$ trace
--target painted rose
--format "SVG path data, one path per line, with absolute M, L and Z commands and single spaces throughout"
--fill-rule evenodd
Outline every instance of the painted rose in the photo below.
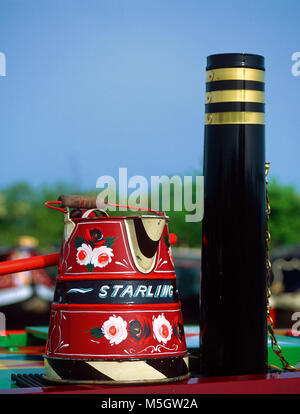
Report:
M 123 320 L 120 316 L 116 317 L 117 316 L 110 316 L 108 320 L 103 323 L 102 327 L 102 331 L 105 337 L 109 341 L 111 345 L 118 344 L 127 338 L 127 322 Z
M 84 243 L 79 247 L 77 248 L 76 261 L 81 265 L 86 265 L 90 263 L 92 256 L 92 250 L 91 246 Z
M 153 334 L 156 339 L 160 342 L 164 343 L 165 345 L 171 338 L 172 332 L 172 328 L 170 322 L 165 318 L 163 314 L 162 314 L 157 317 L 153 317 Z
M 98 267 L 102 268 L 106 266 L 112 261 L 112 257 L 114 256 L 112 248 L 107 247 L 105 246 L 101 246 L 101 247 L 93 249 L 92 253 L 91 262 L 94 266 L 94 267 Z
M 88 244 L 90 244 L 92 248 L 99 247 L 105 243 L 105 241 L 103 238 L 103 234 L 100 229 L 94 228 L 92 229 L 86 229 L 84 234 L 84 238 Z

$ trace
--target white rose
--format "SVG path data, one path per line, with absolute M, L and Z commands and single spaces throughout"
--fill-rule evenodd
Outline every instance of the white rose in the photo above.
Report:
M 112 257 L 114 256 L 113 251 L 112 249 L 105 246 L 100 246 L 102 247 L 96 248 L 94 249 L 92 253 L 91 262 L 94 266 L 94 267 L 98 267 L 102 268 L 106 266 L 112 261 Z
M 118 344 L 127 338 L 127 322 L 123 320 L 120 316 L 116 317 L 117 316 L 110 316 L 108 320 L 103 323 L 102 328 L 103 333 L 105 337 L 109 341 L 111 345 L 116 344 Z
M 82 244 L 81 246 L 77 248 L 76 261 L 81 265 L 86 265 L 90 263 L 92 256 L 92 250 L 91 246 L 86 244 Z
M 162 314 L 157 317 L 157 318 L 153 317 L 153 332 L 154 336 L 159 342 L 163 342 L 165 345 L 171 338 L 172 332 L 172 328 L 170 322 L 165 318 L 163 314 Z

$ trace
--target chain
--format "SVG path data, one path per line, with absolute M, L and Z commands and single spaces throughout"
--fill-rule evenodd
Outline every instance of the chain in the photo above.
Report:
M 265 165 L 265 172 L 266 194 L 266 268 L 267 290 L 267 311 L 268 329 L 268 333 L 271 340 L 271 344 L 273 352 L 278 356 L 283 366 L 286 371 L 297 371 L 297 368 L 289 364 L 283 355 L 281 347 L 279 345 L 274 332 L 274 325 L 270 310 L 270 302 L 271 294 L 270 281 L 271 269 L 270 252 L 270 248 L 271 236 L 269 226 L 269 218 L 271 210 L 269 199 L 268 188 L 268 180 L 267 178 L 270 166 L 269 161 Z

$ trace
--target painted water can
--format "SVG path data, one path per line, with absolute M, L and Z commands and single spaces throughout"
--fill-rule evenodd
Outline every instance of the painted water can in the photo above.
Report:
M 56 208 L 64 213 L 64 233 L 60 253 L 59 268 L 51 311 L 48 337 L 45 355 L 45 378 L 51 381 L 73 383 L 130 383 L 163 382 L 182 380 L 189 377 L 188 358 L 181 308 L 177 287 L 168 226 L 169 218 L 160 212 L 129 216 L 109 216 L 106 212 L 95 209 L 95 199 L 86 197 L 83 199 L 76 196 L 60 196 L 60 207 L 53 206 L 53 202 L 46 203 L 48 207 Z M 69 207 L 76 207 L 72 212 Z

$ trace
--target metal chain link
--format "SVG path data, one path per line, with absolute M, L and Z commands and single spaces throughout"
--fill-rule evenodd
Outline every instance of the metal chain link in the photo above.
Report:
M 298 371 L 300 370 L 289 364 L 283 355 L 282 350 L 278 343 L 277 339 L 274 332 L 274 323 L 271 314 L 270 306 L 271 290 L 270 278 L 271 274 L 270 248 L 271 237 L 269 225 L 269 217 L 271 213 L 271 209 L 269 200 L 268 187 L 268 180 L 267 178 L 270 166 L 268 161 L 265 165 L 265 172 L 266 194 L 266 268 L 267 290 L 267 311 L 268 329 L 268 333 L 271 340 L 271 344 L 273 352 L 277 355 L 281 362 L 284 370 L 289 371 Z

